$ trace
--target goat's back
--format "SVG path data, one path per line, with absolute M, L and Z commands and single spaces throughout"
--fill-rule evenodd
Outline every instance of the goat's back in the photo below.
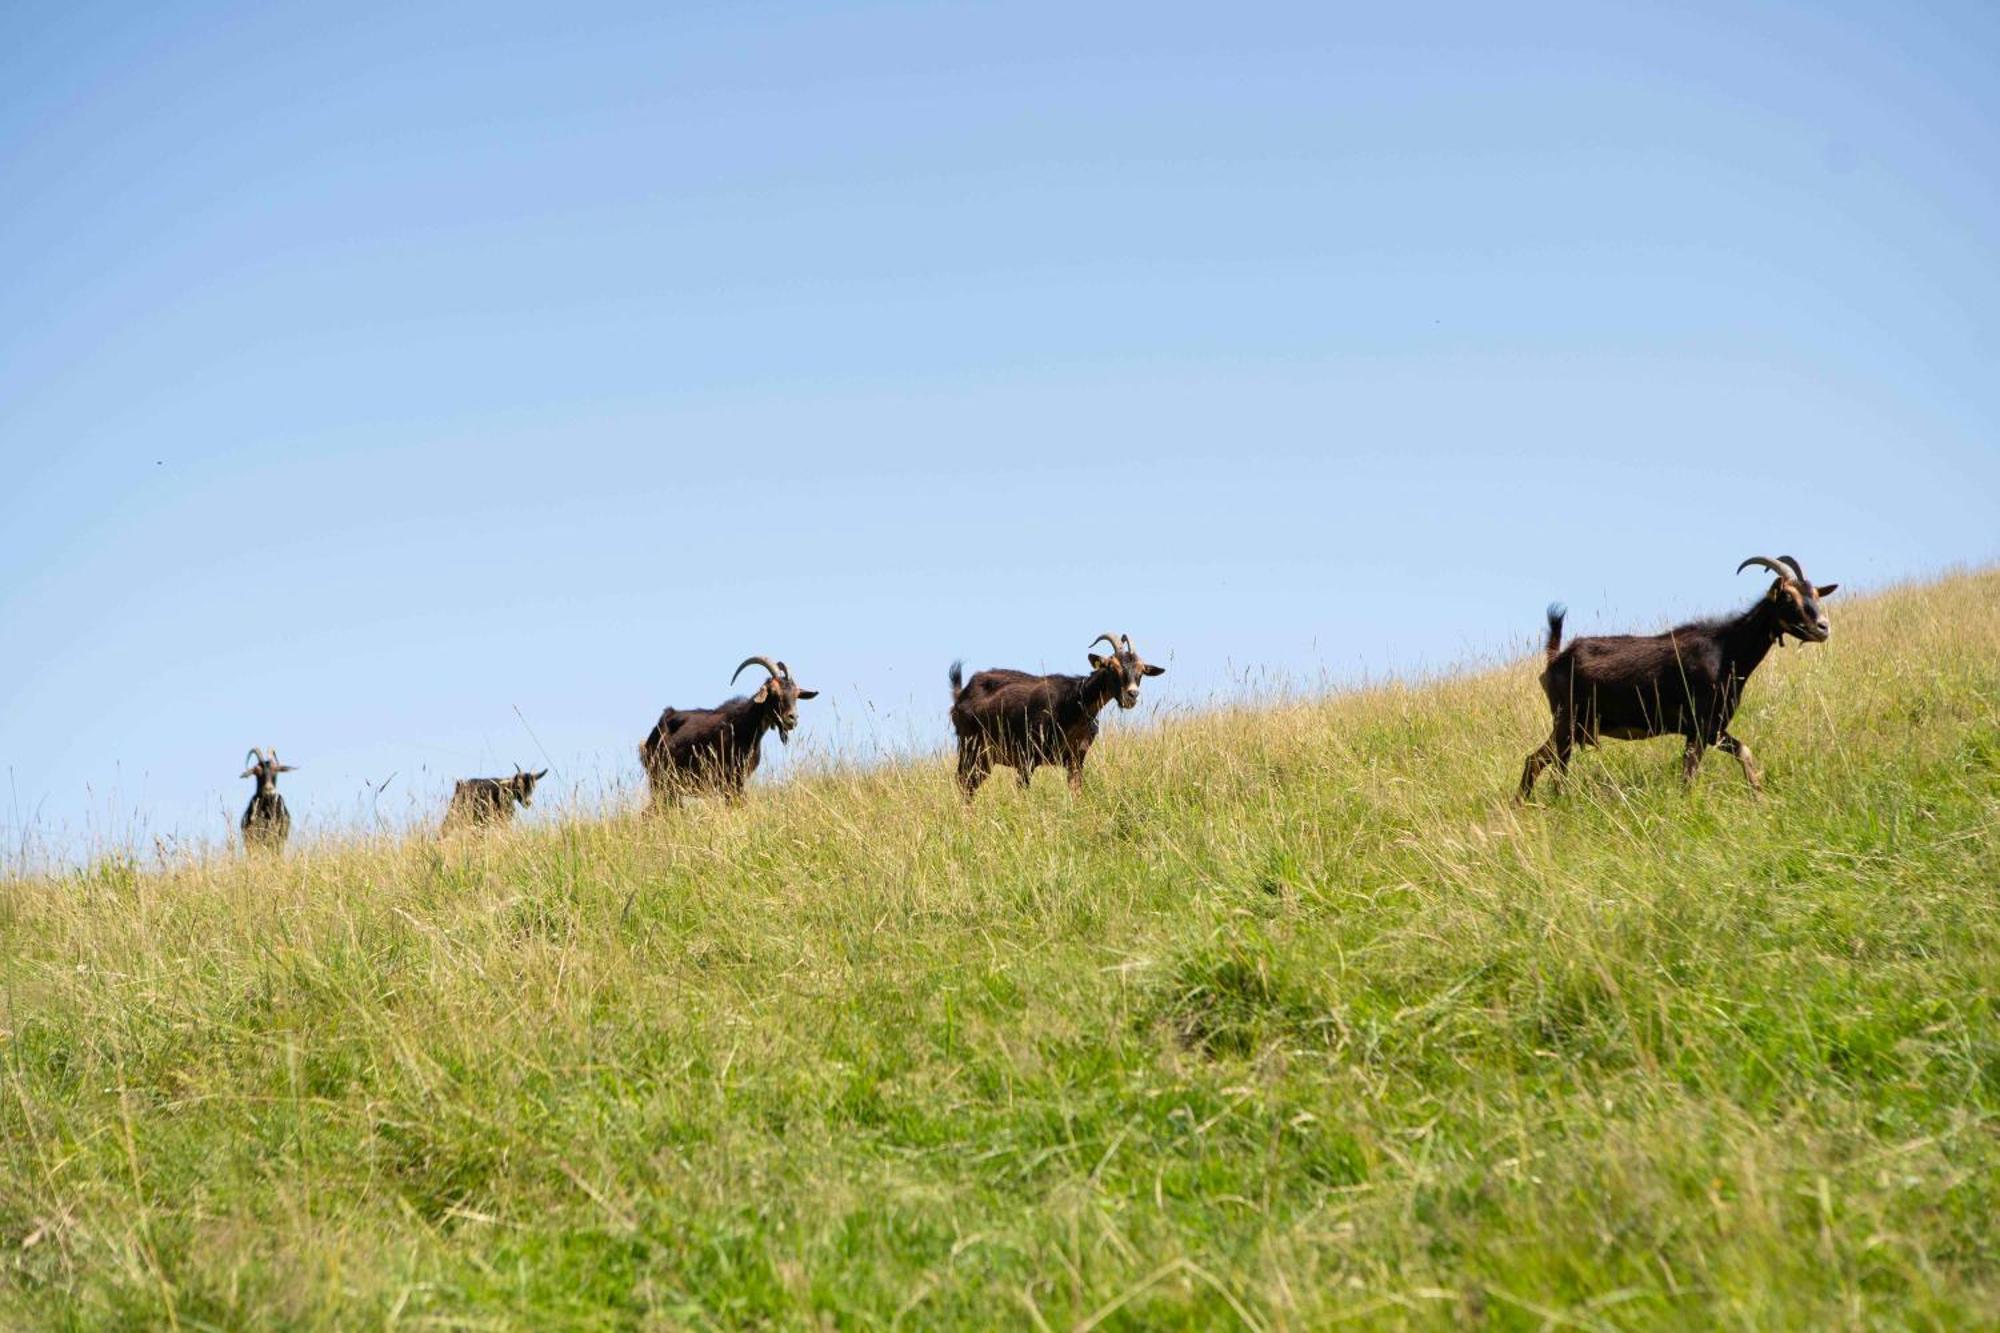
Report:
M 642 757 L 663 750 L 667 742 L 686 722 L 687 714 L 671 706 L 663 710 L 657 722 L 647 735 L 641 746 Z
M 955 717 L 962 713 L 970 715 L 1001 711 L 1010 713 L 1047 710 L 1054 707 L 1059 687 L 1068 682 L 1068 677 L 1034 674 L 1012 669 L 996 668 L 978 672 L 967 681 L 957 697 L 953 711 Z
M 1577 680 L 1603 685 L 1646 682 L 1664 678 L 1711 679 L 1717 668 L 1718 648 L 1711 636 L 1682 629 L 1654 635 L 1607 635 L 1575 638 L 1555 656 L 1542 676 L 1545 686 Z
M 979 672 L 968 682 L 951 709 L 951 721 L 962 744 L 978 737 L 1009 746 L 1029 745 L 1041 751 L 1057 745 L 1057 735 L 1081 723 L 1094 733 L 1094 723 L 1073 705 L 1084 678 L 1064 675 L 1040 675 L 1004 668 Z
M 976 673 L 966 682 L 963 693 L 983 693 L 1015 685 L 1045 685 L 1058 677 L 1005 668 L 990 668 Z
M 707 763 L 729 752 L 733 727 L 750 701 L 738 696 L 715 708 L 690 710 L 668 708 L 642 748 L 642 756 L 651 755 L 658 762 L 680 767 Z

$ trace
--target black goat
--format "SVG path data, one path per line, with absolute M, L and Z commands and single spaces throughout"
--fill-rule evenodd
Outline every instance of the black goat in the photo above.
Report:
M 1758 564 L 1777 575 L 1766 596 L 1736 617 L 1684 624 L 1657 636 L 1583 636 L 1560 648 L 1564 607 L 1553 603 L 1548 610 L 1547 666 L 1540 679 L 1555 721 L 1551 738 L 1526 758 L 1517 797 L 1526 801 L 1541 770 L 1552 762 L 1564 773 L 1574 744 L 1594 744 L 1601 737 L 1642 739 L 1677 733 L 1684 738 L 1683 781 L 1691 782 L 1709 745 L 1736 756 L 1752 789 L 1761 791 L 1761 776 L 1748 748 L 1727 730 L 1747 680 L 1772 647 L 1788 634 L 1805 642 L 1826 642 L 1831 628 L 1820 604 L 1838 585 L 1813 586 L 1793 557 L 1745 559 L 1736 572 Z
M 948 672 L 952 691 L 951 721 L 958 739 L 957 781 L 968 802 L 996 764 L 1014 767 L 1021 787 L 1029 786 L 1035 766 L 1063 764 L 1072 790 L 1081 790 L 1083 764 L 1099 730 L 1097 714 L 1115 697 L 1123 710 L 1136 706 L 1142 677 L 1163 675 L 1165 668 L 1143 662 L 1133 649 L 1129 637 L 1104 634 L 1091 642 L 1105 641 L 1114 649 L 1110 656 L 1089 655 L 1089 675 L 1035 675 L 1005 668 L 981 671 L 965 682 L 961 663 L 955 661 Z
M 457 781 L 444 822 L 444 831 L 448 833 L 462 827 L 480 827 L 511 822 L 516 805 L 531 806 L 535 785 L 548 771 L 523 771 L 517 766 L 514 774 L 507 778 L 479 778 Z
M 640 748 L 640 759 L 646 772 L 655 806 L 676 804 L 682 795 L 709 790 L 739 800 L 746 782 L 759 764 L 762 737 L 774 727 L 783 744 L 797 724 L 797 701 L 817 697 L 817 691 L 799 688 L 784 662 L 755 655 L 742 661 L 730 681 L 751 665 L 762 666 L 770 676 L 751 697 L 735 697 L 714 708 L 694 710 L 665 709 Z
M 246 755 L 247 768 L 239 777 L 256 779 L 257 785 L 240 821 L 240 830 L 246 848 L 281 852 L 288 838 L 291 822 L 286 804 L 277 791 L 277 774 L 296 770 L 293 766 L 280 764 L 273 748 L 267 757 L 264 751 L 253 747 Z

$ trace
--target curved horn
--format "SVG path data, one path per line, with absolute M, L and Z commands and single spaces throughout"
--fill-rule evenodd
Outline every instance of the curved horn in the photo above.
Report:
M 781 659 L 777 662 L 778 674 L 789 681 L 792 677 L 787 663 Z
M 1738 574 L 1753 565 L 1763 566 L 1773 571 L 1779 578 L 1789 581 L 1796 579 L 1793 570 L 1768 557 L 1760 556 L 1752 556 L 1741 563 L 1737 570 Z
M 1087 648 L 1094 648 L 1095 644 L 1100 641 L 1106 642 L 1113 650 L 1114 655 L 1119 651 L 1119 645 L 1117 640 L 1112 634 L 1104 633 L 1091 641 Z
M 775 678 L 780 675 L 779 667 L 769 658 L 761 655 L 757 655 L 745 659 L 736 669 L 730 678 L 732 685 L 742 671 L 752 665 L 759 665 L 765 668 L 771 677 Z
M 1781 555 L 1778 560 L 1791 567 L 1798 582 L 1802 585 L 1806 585 L 1807 581 L 1802 568 L 1796 558 L 1790 555 Z
M 1129 635 L 1121 633 L 1120 638 L 1125 653 L 1130 654 L 1134 652 Z
M 246 767 L 253 768 L 260 766 L 264 761 L 262 750 L 252 746 L 246 753 Z

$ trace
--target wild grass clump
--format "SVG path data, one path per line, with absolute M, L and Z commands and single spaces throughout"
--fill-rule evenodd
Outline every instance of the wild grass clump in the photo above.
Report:
M 2000 1301 L 2000 575 L 1980 573 L 1839 606 L 1830 646 L 1772 655 L 1737 717 L 1771 788 L 1761 803 L 1721 760 L 1683 794 L 1674 740 L 1584 752 L 1565 791 L 1510 805 L 1522 758 L 1547 732 L 1534 667 L 1105 732 L 1079 800 L 1048 774 L 1027 794 L 998 781 L 962 810 L 945 761 L 812 777 L 651 820 L 628 814 L 462 840 L 359 843 L 146 872 L 126 863 L 0 886 L 6 1006 L 0 1013 L 0 1325 L 23 1327 L 1227 1326 L 1982 1326 Z

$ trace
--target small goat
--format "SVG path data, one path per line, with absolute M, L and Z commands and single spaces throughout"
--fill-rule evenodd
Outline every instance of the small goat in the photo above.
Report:
M 731 799 L 740 799 L 748 778 L 758 766 L 763 735 L 775 727 L 782 744 L 797 725 L 797 701 L 817 697 L 818 691 L 798 687 L 786 664 L 760 655 L 745 659 L 731 676 L 732 683 L 750 665 L 763 666 L 769 677 L 752 696 L 732 698 L 714 708 L 694 710 L 665 709 L 639 749 L 656 807 L 676 804 L 682 795 L 702 791 L 716 791 Z
M 444 822 L 444 831 L 448 833 L 462 827 L 480 827 L 511 822 L 516 805 L 531 807 L 535 786 L 548 770 L 530 772 L 517 768 L 509 778 L 479 778 L 457 781 Z
M 257 785 L 240 821 L 240 828 L 245 848 L 281 852 L 289 836 L 291 822 L 287 806 L 277 790 L 278 773 L 295 771 L 294 767 L 280 763 L 273 748 L 266 757 L 265 752 L 253 747 L 246 755 L 247 767 L 239 777 L 256 779 Z
M 1518 792 L 1523 802 L 1531 795 L 1538 773 L 1551 762 L 1564 773 L 1574 744 L 1594 745 L 1600 737 L 1637 740 L 1676 733 L 1684 738 L 1683 781 L 1690 784 L 1709 745 L 1735 756 L 1753 790 L 1761 791 L 1761 775 L 1748 748 L 1727 730 L 1746 682 L 1772 646 L 1788 635 L 1805 642 L 1826 642 L 1830 625 L 1820 604 L 1838 585 L 1813 586 L 1795 559 L 1759 557 L 1744 560 L 1737 572 L 1758 564 L 1777 575 L 1765 597 L 1735 617 L 1689 623 L 1655 636 L 1583 636 L 1560 648 L 1564 608 L 1554 603 L 1548 609 L 1547 667 L 1539 678 L 1554 718 L 1552 737 L 1526 758 Z
M 1072 791 L 1081 791 L 1083 765 L 1099 730 L 1097 714 L 1115 697 L 1123 710 L 1136 706 L 1142 677 L 1163 675 L 1165 668 L 1145 663 L 1133 649 L 1129 637 L 1101 634 L 1091 645 L 1102 640 L 1114 649 L 1110 656 L 1089 655 L 1089 675 L 1036 675 L 1008 669 L 989 669 L 962 680 L 962 663 L 954 662 L 948 671 L 952 692 L 951 720 L 958 740 L 957 782 L 968 802 L 996 764 L 1014 767 L 1020 786 L 1027 788 L 1037 765 L 1064 765 Z

